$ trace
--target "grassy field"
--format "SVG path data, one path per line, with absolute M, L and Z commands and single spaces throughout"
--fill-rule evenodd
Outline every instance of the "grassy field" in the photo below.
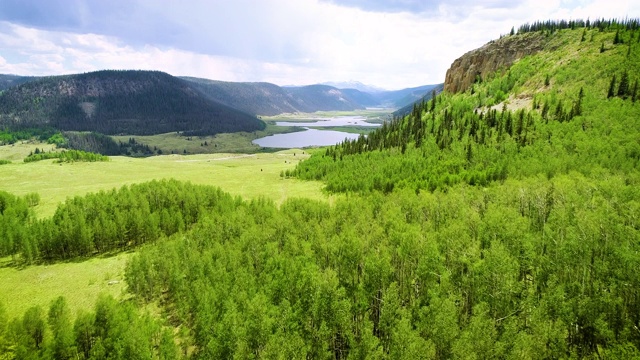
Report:
M 0 160 L 9 160 L 15 162 L 20 162 L 32 152 L 37 148 L 45 151 L 49 151 L 55 149 L 55 145 L 32 142 L 22 142 L 23 141 L 10 145 L 0 146 Z M 2 185 L 0 181 L 0 189 Z
M 4 305 L 10 317 L 20 316 L 30 307 L 37 305 L 41 306 L 46 312 L 52 300 L 62 295 L 66 298 L 73 314 L 82 309 L 91 309 L 100 293 L 106 293 L 121 298 L 126 287 L 124 280 L 124 271 L 127 259 L 132 255 L 128 253 L 122 253 L 115 256 L 108 257 L 94 258 L 80 262 L 59 263 L 46 265 L 29 266 L 25 268 L 17 268 L 9 266 L 11 258 L 0 259 L 0 300 Z
M 58 204 L 68 197 L 120 187 L 126 184 L 139 183 L 155 179 L 172 178 L 193 183 L 218 186 L 229 193 L 247 198 L 263 196 L 280 203 L 288 197 L 304 197 L 316 199 L 327 199 L 326 195 L 321 191 L 322 183 L 280 178 L 280 172 L 294 167 L 296 163 L 309 157 L 308 152 L 301 150 L 286 150 L 273 153 L 238 154 L 165 155 L 146 158 L 112 157 L 109 162 L 53 164 L 53 160 L 30 163 L 18 161 L 2 166 L 0 173 L 0 189 L 20 196 L 34 192 L 40 194 L 41 200 L 35 211 L 39 217 L 47 217 L 53 214 Z M 28 153 L 25 145 L 21 145 L 20 151 Z
M 11 159 L 12 163 L 0 166 L 0 189 L 20 196 L 34 192 L 42 198 L 35 210 L 38 217 L 52 217 L 58 204 L 73 196 L 120 187 L 126 184 L 145 182 L 155 179 L 172 178 L 199 184 L 219 186 L 225 191 L 248 199 L 263 196 L 280 203 L 289 197 L 301 197 L 330 200 L 321 190 L 322 183 L 280 178 L 280 172 L 294 167 L 296 163 L 309 157 L 309 151 L 289 150 L 271 153 L 241 154 L 166 155 L 144 158 L 112 157 L 109 162 L 55 164 L 50 160 L 24 164 L 21 159 L 37 147 L 42 148 L 43 144 L 22 143 L 12 146 L 0 146 L 0 159 Z M 117 297 L 121 296 L 124 289 L 123 274 L 126 261 L 130 255 L 125 253 L 110 257 L 96 258 L 84 261 L 31 266 L 21 269 L 12 266 L 10 258 L 0 259 L 0 300 L 5 306 L 10 316 L 21 316 L 26 309 L 34 305 L 41 305 L 46 310 L 52 300 L 61 294 L 66 297 L 73 311 L 91 308 L 100 292 L 107 292 Z M 119 282 L 108 286 L 109 281 Z

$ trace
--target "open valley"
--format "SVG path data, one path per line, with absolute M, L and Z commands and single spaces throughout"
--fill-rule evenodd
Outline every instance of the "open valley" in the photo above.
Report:
M 53 10 L 57 1 L 3 3 L 0 73 L 0 359 L 208 359 L 497 359 L 640 359 L 640 9 L 635 3 L 589 0 L 540 5 L 529 2 L 389 2 L 306 0 L 273 3 L 199 2 L 169 7 L 136 0 L 108 4 L 79 0 L 82 16 Z M 32 14 L 50 14 L 46 22 Z

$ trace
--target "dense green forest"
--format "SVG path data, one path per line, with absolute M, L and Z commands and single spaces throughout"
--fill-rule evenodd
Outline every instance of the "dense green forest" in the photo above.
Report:
M 199 358 L 254 357 L 371 358 L 457 358 L 476 353 L 477 358 L 590 356 L 598 353 L 620 359 L 638 353 L 639 335 L 635 328 L 640 320 L 638 235 L 640 203 L 636 184 L 626 184 L 623 177 L 594 180 L 574 172 L 547 180 L 544 175 L 485 188 L 461 184 L 433 192 L 394 191 L 391 195 L 374 194 L 347 198 L 333 205 L 307 200 L 289 200 L 279 208 L 266 200 L 242 201 L 216 190 L 173 182 L 156 182 L 75 199 L 60 207 L 52 219 L 39 222 L 29 220 L 27 204 L 9 198 L 3 213 L 14 212 L 17 220 L 50 240 L 38 245 L 40 258 L 52 260 L 145 244 L 128 266 L 127 281 L 138 302 L 159 301 L 168 326 L 180 326 L 179 344 Z M 11 344 L 26 342 L 16 329 L 4 338 Z M 93 353 L 76 343 L 74 354 Z M 97 343 L 101 332 L 95 329 L 88 344 Z M 42 349 L 55 345 L 50 335 L 48 339 Z M 29 260 L 25 250 L 16 261 Z M 156 341 L 142 333 L 134 338 Z M 1 229 L 20 229 L 14 224 Z
M 12 256 L 18 261 L 29 263 L 40 260 L 59 260 L 125 250 L 144 243 L 156 241 L 160 237 L 183 231 L 190 225 L 198 221 L 203 212 L 232 207 L 234 199 L 217 189 L 170 181 L 153 182 L 135 185 L 115 190 L 69 199 L 58 207 L 51 219 L 36 220 L 29 208 L 33 203 L 29 197 L 23 199 L 4 192 L 0 192 L 0 256 Z
M 640 359 L 640 128 L 637 92 L 640 64 L 640 32 L 636 21 L 550 22 L 535 25 L 547 38 L 546 50 L 521 60 L 459 94 L 444 93 L 415 106 L 411 114 L 387 124 L 366 136 L 319 152 L 285 175 L 326 181 L 327 190 L 346 193 L 332 204 L 293 198 L 279 206 L 265 199 L 241 200 L 216 189 L 172 181 L 158 181 L 66 200 L 51 219 L 35 219 L 31 210 L 37 199 L 0 193 L 0 254 L 12 256 L 15 264 L 55 261 L 137 248 L 125 271 L 130 298 L 119 302 L 103 296 L 92 312 L 69 316 L 63 297 L 52 302 L 47 315 L 37 307 L 10 321 L 0 308 L 0 352 L 16 358 L 198 358 L 455 359 L 545 358 Z M 151 304 L 159 309 L 159 316 L 151 316 L 142 309 Z

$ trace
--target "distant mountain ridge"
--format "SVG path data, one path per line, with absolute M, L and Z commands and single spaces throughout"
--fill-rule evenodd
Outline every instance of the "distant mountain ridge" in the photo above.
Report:
M 0 94 L 0 126 L 13 128 L 36 127 L 53 127 L 60 130 L 83 131 L 93 131 L 111 135 L 120 134 L 145 135 L 177 131 L 193 134 L 214 134 L 222 132 L 251 131 L 263 129 L 265 124 L 257 118 L 222 104 L 211 101 L 193 87 L 190 83 L 162 72 L 154 71 L 105 71 L 91 73 L 40 78 L 9 88 Z
M 212 100 L 251 114 L 271 116 L 283 113 L 327 111 L 348 111 L 362 109 L 369 107 L 379 107 L 400 108 L 410 105 L 428 95 L 441 84 L 426 85 L 418 87 L 392 91 L 380 90 L 368 92 L 353 88 L 338 88 L 330 85 L 320 84 L 301 86 L 285 86 L 281 87 L 274 84 L 259 82 L 228 82 L 189 77 L 181 78 L 193 83 L 195 87 Z M 357 82 L 335 83 L 344 85 L 355 84 L 362 84 Z
M 16 128 L 35 127 L 51 127 L 64 131 L 94 131 L 109 135 L 117 134 L 146 135 L 177 131 L 192 134 L 214 134 L 222 132 L 252 131 L 264 128 L 265 124 L 254 116 L 261 115 L 270 116 L 284 113 L 328 111 L 349 111 L 375 107 L 401 108 L 420 101 L 439 85 L 430 85 L 393 91 L 378 90 L 367 92 L 352 88 L 339 89 L 332 86 L 319 84 L 294 87 L 281 87 L 267 82 L 228 82 L 190 77 L 175 77 L 159 71 L 124 71 L 104 70 L 82 74 L 42 77 L 29 77 L 13 75 L 0 75 L 0 127 Z M 364 85 L 358 82 L 349 82 L 342 85 Z
M 189 77 L 182 77 L 181 79 L 188 81 L 205 96 L 211 100 L 250 114 L 270 116 L 285 113 L 341 110 L 348 111 L 362 109 L 368 106 L 375 105 L 376 101 L 371 95 L 353 89 L 343 90 L 324 85 L 313 85 L 298 87 L 281 87 L 274 84 L 262 82 L 228 82 Z
M 355 89 L 364 92 L 374 94 L 372 93 L 384 92 L 389 91 L 379 87 L 368 85 L 358 81 L 350 80 L 352 81 L 338 82 L 323 82 L 318 85 L 325 85 L 337 88 L 338 89 Z
M 13 75 L 12 75 L 0 74 L 0 91 L 2 91 L 21 84 L 39 79 L 39 77 Z
M 419 103 L 425 102 L 432 99 L 434 93 L 437 95 L 441 93 L 444 89 L 444 84 L 439 84 L 429 89 L 430 91 L 418 99 L 414 101 L 395 111 L 394 111 L 393 115 L 396 116 L 403 117 L 408 114 L 413 110 L 414 104 Z M 411 93 L 410 97 L 418 93 Z

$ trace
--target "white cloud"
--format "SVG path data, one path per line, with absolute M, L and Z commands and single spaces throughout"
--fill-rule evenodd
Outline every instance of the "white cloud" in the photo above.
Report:
M 4 61 L 0 61 L 0 73 L 15 73 L 27 75 L 42 75 L 83 72 L 101 69 L 151 69 L 165 71 L 175 75 L 184 75 L 231 81 L 267 81 L 279 84 L 306 84 L 327 81 L 356 80 L 388 88 L 398 88 L 442 82 L 446 71 L 453 60 L 465 53 L 508 32 L 511 27 L 537 20 L 640 16 L 640 4 L 626 0 L 612 2 L 607 0 L 525 0 L 518 2 L 456 0 L 429 7 L 429 11 L 412 13 L 408 11 L 383 12 L 383 3 L 375 1 L 351 1 L 361 7 L 344 7 L 332 2 L 313 0 L 214 1 L 194 0 L 187 7 L 181 3 L 150 0 L 140 0 L 127 3 L 127 13 L 100 6 L 101 14 L 95 13 L 95 3 L 80 1 L 79 19 L 63 24 L 64 29 L 7 22 L 0 22 L 0 48 Z M 367 6 L 376 11 L 366 11 Z

